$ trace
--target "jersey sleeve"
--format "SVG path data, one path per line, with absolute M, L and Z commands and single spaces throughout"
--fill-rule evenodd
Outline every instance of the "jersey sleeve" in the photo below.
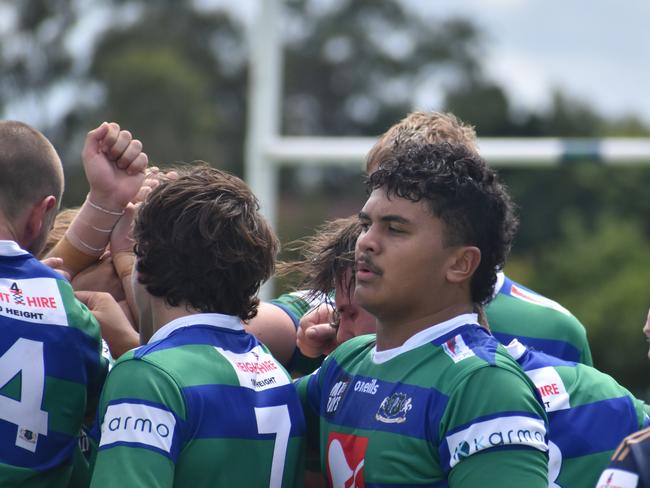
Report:
M 498 488 L 511 487 L 545 487 L 549 485 L 545 475 L 547 468 L 547 460 L 536 451 L 532 450 L 515 450 L 505 454 L 498 451 L 492 452 L 488 451 L 469 457 L 452 470 L 448 479 L 449 488 L 462 487 Z
M 169 374 L 152 364 L 142 360 L 127 360 L 118 362 L 109 375 L 101 399 L 98 420 L 101 431 L 98 451 L 93 467 L 91 487 L 121 487 L 127 479 L 130 486 L 173 487 L 175 463 L 183 444 L 186 409 L 180 388 Z
M 449 486 L 486 486 L 483 479 L 478 479 L 468 472 L 485 463 L 494 465 L 495 481 L 500 486 L 546 487 L 548 470 L 547 421 L 545 413 L 534 395 L 532 384 L 518 371 L 493 367 L 484 367 L 474 372 L 457 386 L 451 395 L 440 425 L 440 438 L 439 452 L 442 469 L 449 472 L 450 479 L 467 479 L 477 480 L 476 484 L 461 484 Z M 518 480 L 525 474 L 514 467 L 518 462 L 526 472 L 524 483 L 513 482 L 506 477 L 507 469 L 502 472 L 498 468 L 502 463 L 518 475 L 513 477 Z
M 69 326 L 79 331 L 78 350 L 84 364 L 87 377 L 87 394 L 86 415 L 92 418 L 95 414 L 101 390 L 107 375 L 109 361 L 103 354 L 103 347 L 100 328 L 99 324 L 88 308 L 75 297 L 72 287 L 66 282 L 62 280 L 57 280 L 61 296 L 65 306 Z

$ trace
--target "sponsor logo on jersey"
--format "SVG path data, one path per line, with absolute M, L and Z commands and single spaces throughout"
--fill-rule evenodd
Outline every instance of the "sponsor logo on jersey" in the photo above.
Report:
M 558 372 L 552 367 L 545 367 L 534 370 L 526 371 L 526 373 L 535 385 L 542 399 L 543 404 L 547 412 L 562 410 L 570 408 L 570 400 L 569 395 Z
M 334 384 L 330 390 L 327 401 L 325 409 L 328 415 L 333 415 L 338 409 L 351 381 L 351 379 L 346 375 L 341 375 Z
M 460 334 L 451 338 L 441 345 L 444 351 L 455 363 L 473 356 L 475 356 L 474 352 L 468 347 L 464 341 L 462 336 Z
M 543 420 L 520 416 L 511 416 L 509 417 L 502 417 L 472 424 L 467 428 L 446 437 L 447 444 L 450 454 L 450 468 L 456 465 L 460 460 L 478 452 L 494 447 L 506 445 L 523 445 L 532 447 L 546 452 L 548 448 L 545 439 L 546 430 Z
M 635 473 L 617 469 L 609 468 L 604 470 L 599 479 L 596 486 L 598 488 L 636 488 L 638 485 L 639 476 Z
M 524 289 L 513 284 L 511 287 L 510 295 L 532 304 L 553 309 L 569 316 L 573 315 L 569 311 L 558 303 L 545 297 Z
M 406 415 L 412 408 L 412 398 L 403 393 L 396 392 L 384 398 L 375 416 L 376 420 L 385 423 L 402 423 L 406 421 Z
M 375 395 L 379 388 L 379 386 L 376 379 L 373 378 L 372 380 L 368 382 L 360 380 L 354 383 L 354 392 L 365 393 L 372 395 Z
M 43 322 L 48 324 L 61 325 L 68 325 L 66 313 L 56 280 L 49 278 L 36 278 L 21 280 L 0 279 L 0 315 L 14 319 L 37 323 Z
M 271 355 L 263 350 L 260 345 L 244 353 L 235 353 L 216 346 L 215 349 L 229 361 L 233 368 L 238 378 L 240 386 L 259 391 L 289 384 L 290 380 L 288 376 Z
M 104 416 L 101 431 L 100 447 L 118 443 L 130 443 L 150 446 L 165 452 L 170 453 L 176 420 L 172 412 L 165 409 L 143 404 L 125 402 L 109 405 Z
M 327 446 L 327 473 L 331 488 L 365 488 L 364 475 L 365 454 L 368 444 L 368 438 L 341 433 L 331 432 L 328 437 Z

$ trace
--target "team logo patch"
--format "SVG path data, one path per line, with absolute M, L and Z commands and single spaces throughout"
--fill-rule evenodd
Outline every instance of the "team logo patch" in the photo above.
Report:
M 328 437 L 327 448 L 327 473 L 331 488 L 365 488 L 364 473 L 365 455 L 368 444 L 368 438 L 339 433 L 331 432 Z
M 558 303 L 540 295 L 531 292 L 512 284 L 510 295 L 532 304 L 556 310 L 566 315 L 571 316 L 571 313 L 565 308 Z
M 462 335 L 459 334 L 451 338 L 441 345 L 445 353 L 456 363 L 470 357 L 475 356 L 475 354 L 466 344 L 463 339 Z
M 450 456 L 450 468 L 454 467 L 461 460 L 471 455 L 489 448 L 506 445 L 521 445 L 533 447 L 542 451 L 547 451 L 548 447 L 545 440 L 546 430 L 543 420 L 521 416 L 510 416 L 497 418 L 472 424 L 467 428 L 447 436 L 446 440 Z
M 0 279 L 0 315 L 14 319 L 36 323 L 44 322 L 48 324 L 61 325 L 68 325 L 66 313 L 56 280 L 49 278 L 34 278 L 32 279 L 18 280 Z
M 242 353 L 237 353 L 218 347 L 214 348 L 231 363 L 239 381 L 240 386 L 259 391 L 289 384 L 290 380 L 281 367 L 277 363 L 273 357 L 258 345 L 249 351 Z
M 526 371 L 527 376 L 533 381 L 542 399 L 543 404 L 547 412 L 562 410 L 570 408 L 570 400 L 569 395 L 558 372 L 552 367 L 545 367 L 534 370 Z
M 327 414 L 332 415 L 337 411 L 346 392 L 350 384 L 351 379 L 347 375 L 343 375 L 338 378 L 336 382 L 331 389 L 329 393 L 327 402 L 325 410 Z
M 623 470 L 608 468 L 602 473 L 598 482 L 597 483 L 597 488 L 636 488 L 638 485 L 639 476 L 637 474 Z
M 385 423 L 402 423 L 406 421 L 406 415 L 412 408 L 412 399 L 404 393 L 400 393 L 398 392 L 384 398 L 375 416 L 376 420 Z

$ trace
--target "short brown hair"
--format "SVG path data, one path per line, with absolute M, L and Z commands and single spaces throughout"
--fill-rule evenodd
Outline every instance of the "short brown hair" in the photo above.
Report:
M 272 275 L 279 242 L 266 220 L 260 214 L 258 201 L 245 183 L 234 175 L 201 164 L 190 168 L 178 169 L 179 179 L 164 181 L 148 195 L 137 215 L 134 230 L 139 279 L 151 295 L 163 298 L 171 306 L 185 305 L 200 311 L 235 315 L 246 321 L 255 316 L 259 302 L 257 295 L 260 285 Z
M 399 122 L 388 129 L 380 138 L 370 150 L 366 158 L 366 172 L 371 173 L 376 169 L 386 151 L 393 151 L 404 145 L 411 144 L 426 144 L 447 143 L 463 145 L 478 155 L 478 149 L 476 145 L 476 133 L 473 127 L 465 124 L 451 113 L 433 112 L 412 112 Z
M 293 249 L 300 251 L 301 259 L 288 263 L 283 263 L 279 268 L 281 274 L 287 274 L 291 272 L 297 272 L 302 275 L 301 288 L 309 289 L 314 297 L 331 292 L 348 269 L 352 269 L 354 265 L 354 254 L 355 244 L 361 230 L 357 215 L 351 217 L 332 220 L 320 226 L 312 236 L 295 242 L 290 245 Z M 349 292 L 353 290 L 352 283 L 355 275 L 351 274 L 348 288 Z
M 0 170 L 2 174 L 0 181 L 0 210 L 8 220 L 12 220 L 18 216 L 22 210 L 46 197 L 51 195 L 55 197 L 59 203 L 63 190 L 63 171 L 60 159 L 54 148 L 47 138 L 37 130 L 24 123 L 16 121 L 0 121 Z

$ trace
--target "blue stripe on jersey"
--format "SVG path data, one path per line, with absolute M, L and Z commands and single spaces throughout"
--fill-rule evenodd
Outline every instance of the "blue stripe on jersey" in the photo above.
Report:
M 80 330 L 73 327 L 45 324 L 38 324 L 0 317 L 0 327 L 3 331 L 0 337 L 0 357 L 20 338 L 43 342 L 44 360 L 46 375 L 81 384 L 87 384 L 86 368 L 80 368 L 80 359 L 79 355 L 81 351 L 83 364 L 90 365 L 94 364 L 99 370 L 100 364 L 99 345 L 97 341 Z
M 639 428 L 636 412 L 630 397 L 624 396 L 548 413 L 551 439 L 559 448 L 564 458 L 579 456 L 615 449 L 624 437 L 635 431 Z
M 287 405 L 291 421 L 290 437 L 304 436 L 305 430 L 305 422 L 301 407 L 294 385 L 290 384 L 276 387 L 261 391 L 256 391 L 236 385 L 203 385 L 182 388 L 187 402 L 188 417 L 194 425 L 188 425 L 190 435 L 195 438 L 220 438 L 218 437 L 249 439 L 272 438 L 274 434 L 259 434 L 254 408 L 283 405 Z M 242 404 L 251 407 L 243 409 Z
M 475 324 L 468 324 L 459 327 L 448 333 L 432 341 L 433 344 L 440 346 L 452 338 L 460 334 L 468 347 L 471 348 L 475 355 L 493 366 L 496 360 L 495 356 L 498 343 L 485 329 Z
M 17 435 L 17 426 L 4 420 L 0 420 L 0 462 L 13 466 L 32 469 L 39 471 L 45 471 L 69 462 L 77 443 L 77 436 L 71 436 L 58 432 L 50 430 L 46 436 L 38 435 L 35 453 L 15 446 Z
M 515 338 L 528 347 L 538 351 L 542 351 L 547 354 L 573 362 L 580 362 L 580 351 L 575 347 L 567 342 L 559 340 L 550 339 L 532 338 L 520 335 L 512 335 L 493 331 L 494 336 L 500 343 L 508 345 Z
M 334 423 L 352 428 L 384 431 L 426 440 L 439 444 L 438 434 L 432 427 L 438 426 L 447 404 L 448 397 L 433 387 L 425 388 L 409 384 L 388 382 L 375 378 L 349 375 L 333 360 L 326 372 L 323 381 L 323 395 L 320 405 L 320 416 L 327 418 Z M 405 414 L 405 421 L 388 423 L 379 419 L 380 408 L 383 401 L 395 395 L 401 395 L 410 401 L 410 407 Z M 378 390 L 362 391 L 362 384 L 372 383 L 373 378 Z M 334 410 L 327 412 L 333 408 L 332 398 L 340 393 L 341 398 Z M 347 382 L 347 386 L 341 393 L 341 385 Z M 330 395 L 326 400 L 325 395 Z
M 0 276 L 9 279 L 14 279 L 18 280 L 34 278 L 47 277 L 67 281 L 63 276 L 49 267 L 43 264 L 37 259 L 30 254 L 26 254 L 15 256 L 0 256 Z
M 167 337 L 159 341 L 139 347 L 135 352 L 134 357 L 139 359 L 148 354 L 157 351 L 188 345 L 204 345 L 217 346 L 235 353 L 241 353 L 248 352 L 260 343 L 251 335 L 246 333 L 244 330 L 234 331 L 230 329 L 222 328 L 209 325 L 191 325 L 193 326 L 183 327 L 174 331 Z
M 556 367 L 560 366 L 575 367 L 578 363 L 570 361 L 567 361 L 543 352 L 527 349 L 521 357 L 517 361 L 524 371 L 528 371 L 548 367 Z
M 300 378 L 296 381 L 296 385 L 303 382 L 307 381 L 307 399 L 310 406 L 313 414 L 318 415 L 320 410 L 319 406 L 321 401 L 321 389 L 318 383 L 318 374 L 319 370 L 316 370 L 315 372 L 308 376 Z

